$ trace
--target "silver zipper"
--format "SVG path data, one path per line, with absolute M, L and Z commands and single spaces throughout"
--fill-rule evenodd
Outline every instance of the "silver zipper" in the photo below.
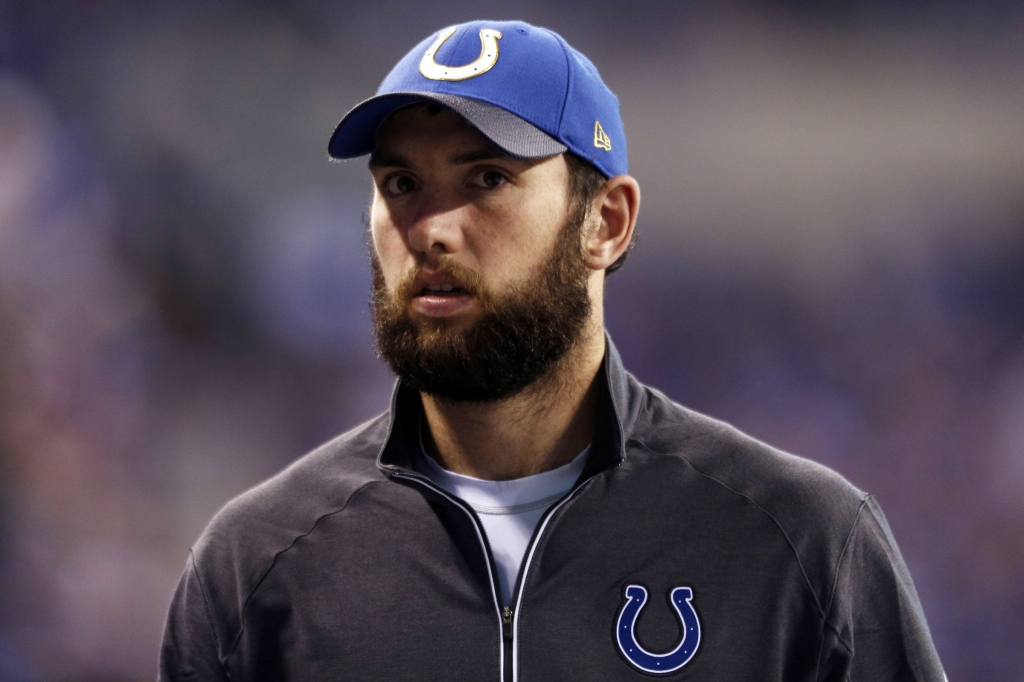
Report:
M 413 476 L 391 469 L 391 473 L 396 477 L 405 479 L 428 488 L 447 499 L 465 512 L 473 523 L 484 556 L 498 620 L 499 633 L 501 633 L 499 651 L 499 682 L 504 682 L 506 625 L 510 623 L 512 614 L 508 606 L 502 607 L 498 600 L 498 593 L 493 573 L 486 535 L 474 513 L 464 502 L 428 480 L 417 476 Z
M 549 521 L 553 518 L 557 511 L 587 486 L 595 478 L 592 476 L 569 493 L 546 513 L 540 525 L 534 534 L 527 555 L 520 568 L 517 576 L 516 589 L 514 596 L 515 610 L 511 617 L 512 633 L 512 682 L 518 682 L 518 631 L 519 615 L 522 602 L 522 594 L 528 575 L 528 571 L 537 547 Z

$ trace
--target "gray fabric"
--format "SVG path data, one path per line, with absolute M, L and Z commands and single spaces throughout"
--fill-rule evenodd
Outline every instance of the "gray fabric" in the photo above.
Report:
M 538 158 L 556 155 L 567 151 L 567 147 L 520 117 L 499 107 L 476 100 L 445 94 L 430 94 L 423 97 L 448 107 L 459 114 L 497 146 L 511 155 L 522 158 Z
M 172 602 L 161 653 L 160 674 L 164 680 L 417 680 L 533 682 L 553 680 L 651 681 L 618 653 L 614 635 L 626 585 L 644 585 L 651 595 L 635 628 L 638 639 L 650 652 L 670 651 L 679 637 L 678 623 L 665 599 L 674 586 L 690 587 L 701 631 L 695 658 L 666 680 L 750 682 L 942 682 L 944 678 L 912 581 L 876 501 L 824 466 L 776 450 L 728 426 L 680 406 L 627 374 L 610 339 L 600 380 L 601 404 L 587 466 L 573 490 L 547 513 L 535 532 L 514 593 L 509 617 L 503 619 L 490 552 L 474 512 L 412 469 L 423 408 L 417 393 L 399 384 L 389 411 L 310 453 L 276 476 L 231 502 L 216 516 L 194 548 Z
M 419 101 L 433 101 L 456 112 L 501 150 L 513 156 L 521 158 L 542 158 L 566 152 L 568 147 L 527 121 L 497 106 L 477 100 L 441 93 L 409 91 L 389 93 L 372 97 L 358 104 L 347 113 L 335 130 L 328 145 L 329 152 L 333 158 L 344 159 L 357 157 L 373 152 L 376 133 L 382 122 L 399 109 Z

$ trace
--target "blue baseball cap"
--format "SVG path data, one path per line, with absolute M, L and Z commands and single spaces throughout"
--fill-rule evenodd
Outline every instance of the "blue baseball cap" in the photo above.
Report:
M 505 153 L 522 158 L 540 158 L 569 151 L 590 162 L 608 178 L 628 172 L 626 139 L 616 96 L 605 86 L 596 67 L 555 32 L 520 21 L 473 21 L 444 29 L 419 43 L 395 66 L 378 88 L 377 94 L 352 108 L 339 123 L 329 142 L 329 155 L 340 160 L 372 153 L 379 125 L 399 108 L 423 100 L 433 101 L 454 111 Z

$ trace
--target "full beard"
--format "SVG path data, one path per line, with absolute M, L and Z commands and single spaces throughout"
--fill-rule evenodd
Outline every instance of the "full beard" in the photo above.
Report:
M 589 272 L 583 258 L 581 238 L 585 215 L 572 215 L 561 230 L 552 252 L 531 279 L 500 294 L 487 290 L 478 274 L 446 259 L 436 269 L 455 278 L 476 297 L 482 308 L 481 316 L 467 328 L 455 331 L 446 320 L 431 320 L 418 324 L 409 315 L 408 302 L 419 292 L 413 291 L 413 273 L 392 293 L 387 290 L 380 263 L 371 246 L 373 289 L 371 303 L 378 353 L 404 384 L 442 400 L 456 402 L 493 402 L 508 398 L 553 375 L 558 365 L 579 340 L 592 310 L 587 285 Z

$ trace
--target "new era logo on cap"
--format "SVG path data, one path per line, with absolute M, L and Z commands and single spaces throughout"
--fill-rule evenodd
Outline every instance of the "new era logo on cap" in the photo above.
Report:
M 626 142 L 616 96 L 604 84 L 595 66 L 555 32 L 518 21 L 502 22 L 476 21 L 443 29 L 415 46 L 390 72 L 373 97 L 361 103 L 346 114 L 332 136 L 328 151 L 336 158 L 351 158 L 372 152 L 378 125 L 401 106 L 424 99 L 435 101 L 456 111 L 501 149 L 514 156 L 534 158 L 570 151 L 590 162 L 608 177 L 628 172 Z
M 599 121 L 595 121 L 594 132 L 594 146 L 605 150 L 606 151 L 611 151 L 611 141 L 607 134 L 606 134 Z

